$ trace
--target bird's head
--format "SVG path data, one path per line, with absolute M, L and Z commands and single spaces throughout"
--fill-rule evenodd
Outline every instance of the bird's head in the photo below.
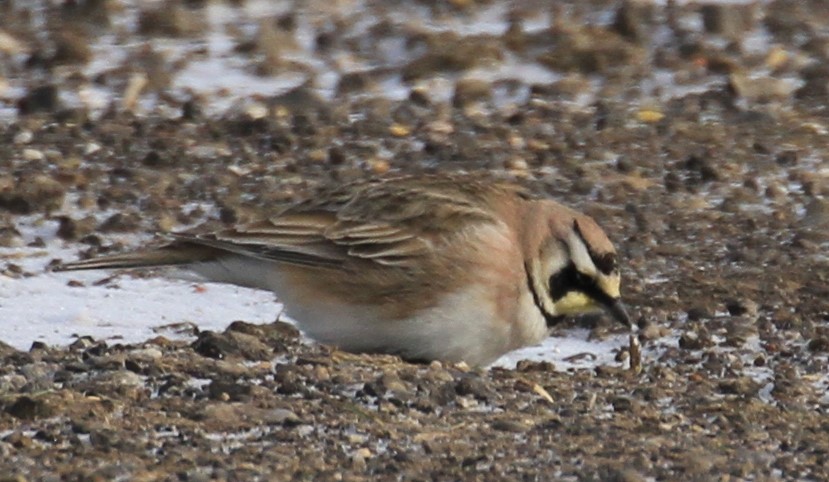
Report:
M 587 313 L 603 309 L 620 323 L 630 326 L 631 322 L 620 296 L 620 275 L 616 251 L 605 233 L 592 218 L 554 203 L 549 216 L 549 234 L 540 240 L 540 252 L 536 261 L 528 266 L 528 274 L 536 301 L 548 321 L 561 316 Z

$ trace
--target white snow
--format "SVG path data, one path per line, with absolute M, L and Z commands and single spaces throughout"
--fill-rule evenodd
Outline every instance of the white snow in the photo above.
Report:
M 157 335 L 152 329 L 165 325 L 191 322 L 201 329 L 222 330 L 234 320 L 243 320 L 254 323 L 274 322 L 282 308 L 270 293 L 217 283 L 191 282 L 176 279 L 154 278 L 135 278 L 126 274 L 117 276 L 97 287 L 95 283 L 110 277 L 113 273 L 98 271 L 52 273 L 45 270 L 46 264 L 58 254 L 42 249 L 25 258 L 27 268 L 37 274 L 24 278 L 0 277 L 0 340 L 22 350 L 28 349 L 35 340 L 51 345 L 64 345 L 72 342 L 74 337 L 88 335 L 96 339 L 111 339 L 123 342 L 139 342 Z M 13 261 L 21 265 L 22 258 Z M 7 253 L 2 253 L 0 259 L 6 258 Z M 166 330 L 164 336 L 171 336 Z

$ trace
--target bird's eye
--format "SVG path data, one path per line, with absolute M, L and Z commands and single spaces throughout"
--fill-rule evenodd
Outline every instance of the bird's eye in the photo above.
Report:
M 589 276 L 579 271 L 573 263 L 562 270 L 552 275 L 549 279 L 549 288 L 551 295 L 554 300 L 558 300 L 571 291 L 585 291 L 590 289 L 594 284 L 594 280 Z
M 576 271 L 575 276 L 574 274 L 575 285 L 581 287 L 592 285 L 592 278 L 582 272 Z

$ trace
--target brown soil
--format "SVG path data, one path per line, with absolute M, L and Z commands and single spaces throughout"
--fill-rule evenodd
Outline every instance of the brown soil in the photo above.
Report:
M 109 33 L 125 44 L 160 37 L 196 42 L 204 35 L 204 1 L 140 13 L 132 28 L 114 21 L 135 8 L 101 0 L 27 6 L 26 2 L 0 3 L 0 31 L 18 43 L 0 37 L 0 77 L 28 86 L 21 96 L 0 93 L 0 107 L 17 109 L 0 127 L 0 243 L 11 247 L 22 242 L 15 227 L 21 216 L 51 217 L 67 198 L 86 214 L 61 218 L 60 236 L 88 255 L 118 249 L 110 234 L 161 231 L 205 216 L 187 205 L 194 200 L 221 206 L 215 225 L 238 222 L 325 184 L 392 172 L 477 170 L 509 175 L 592 215 L 609 231 L 624 259 L 625 299 L 639 321 L 645 359 L 638 374 L 619 364 L 562 373 L 549 364 L 526 362 L 514 370 L 407 364 L 391 357 L 350 355 L 299 342 L 291 326 L 236 323 L 222 333 L 201 332 L 193 343 L 158 338 L 127 346 L 83 338 L 67 347 L 0 348 L 0 476 L 15 480 L 209 479 L 422 480 L 597 480 L 829 479 L 829 278 L 828 69 L 827 12 L 820 2 L 774 1 L 767 4 L 658 6 L 636 2 L 558 2 L 550 29 L 524 29 L 545 1 L 506 9 L 512 26 L 498 35 L 441 32 L 423 27 L 423 18 L 463 20 L 502 1 L 417 2 L 420 17 L 394 21 L 395 2 L 362 5 L 360 14 L 318 22 L 314 47 L 321 58 L 350 54 L 378 67 L 342 76 L 330 100 L 309 85 L 212 114 L 213 99 L 177 93 L 171 83 L 181 65 L 147 46 L 97 78 L 86 78 L 82 68 L 97 53 L 89 47 L 96 37 Z M 238 38 L 237 55 L 262 74 L 314 71 L 295 58 L 294 30 L 306 9 L 274 18 L 252 38 Z M 98 111 L 66 102 L 62 96 L 90 83 L 127 94 L 138 73 L 147 76 L 141 96 L 156 96 L 157 108 L 136 115 L 128 101 Z M 562 75 L 552 84 L 465 78 L 464 74 L 511 62 L 534 63 Z M 597 337 L 621 333 L 603 317 L 566 322 L 590 326 Z M 404 101 L 383 97 L 383 83 L 396 77 L 412 91 Z M 451 94 L 440 100 L 421 82 L 438 76 L 455 82 Z M 389 61 L 374 47 L 398 41 L 406 58 Z M 122 212 L 100 223 L 87 214 L 106 208 Z M 355 25 L 369 14 L 378 22 L 357 34 Z M 29 275 L 5 261 L 7 277 Z

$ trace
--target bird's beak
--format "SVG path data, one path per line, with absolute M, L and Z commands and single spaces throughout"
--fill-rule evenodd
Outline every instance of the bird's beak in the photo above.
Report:
M 614 298 L 604 307 L 614 319 L 628 327 L 632 326 L 630 318 L 625 307 L 620 298 Z

